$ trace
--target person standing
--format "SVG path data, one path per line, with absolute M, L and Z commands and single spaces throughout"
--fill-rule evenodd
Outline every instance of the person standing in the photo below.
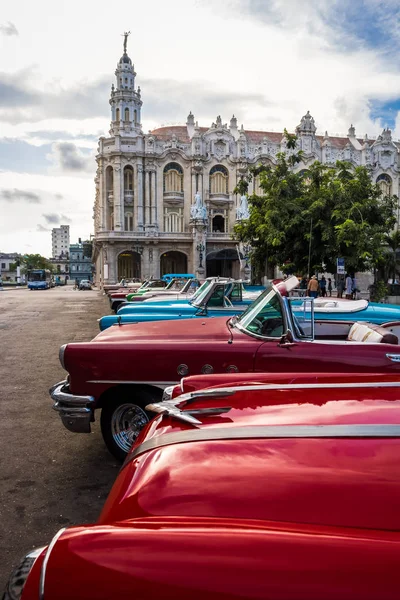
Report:
M 344 281 L 342 277 L 339 277 L 337 281 L 337 296 L 338 298 L 342 298 L 343 293 L 344 289 Z
M 319 282 L 321 292 L 321 296 L 324 297 L 326 296 L 326 280 L 324 275 L 323 274 L 320 282 L 320 284 Z
M 307 290 L 310 297 L 314 298 L 318 298 L 319 284 L 317 278 L 314 274 L 310 280 L 308 284 Z
M 352 298 L 352 294 L 353 282 L 351 277 L 350 274 L 348 274 L 346 275 L 345 284 L 345 294 L 347 299 L 351 299 Z
M 332 282 L 331 278 L 328 278 L 328 284 L 327 288 L 329 297 L 333 296 L 332 295 Z

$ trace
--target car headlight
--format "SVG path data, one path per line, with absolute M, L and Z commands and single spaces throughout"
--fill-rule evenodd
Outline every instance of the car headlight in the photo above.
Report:
M 171 399 L 174 386 L 167 386 L 163 391 L 162 401 L 166 401 Z
M 25 583 L 36 560 L 45 549 L 45 547 L 41 547 L 34 550 L 25 556 L 15 568 L 11 574 L 2 600 L 20 600 Z
M 59 360 L 64 370 L 66 370 L 65 368 L 64 357 L 65 351 L 67 344 L 65 344 L 61 346 L 59 352 Z

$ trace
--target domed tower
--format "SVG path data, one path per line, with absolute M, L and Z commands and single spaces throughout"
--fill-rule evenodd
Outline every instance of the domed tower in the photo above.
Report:
M 123 46 L 124 52 L 117 65 L 115 73 L 116 79 L 116 85 L 112 84 L 110 101 L 111 109 L 111 122 L 110 135 L 114 135 L 135 136 L 141 133 L 141 109 L 142 103 L 140 93 L 140 87 L 135 91 L 135 79 L 136 75 L 133 64 L 127 53 L 127 39 L 130 32 L 124 33 L 124 42 Z

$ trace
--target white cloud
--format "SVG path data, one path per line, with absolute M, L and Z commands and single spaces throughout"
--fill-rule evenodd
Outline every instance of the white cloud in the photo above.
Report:
M 18 36 L 19 34 L 17 29 L 14 23 L 9 22 L 5 24 L 0 24 L 0 34 L 2 34 L 6 36 Z
M 129 3 L 110 20 L 110 7 L 104 0 L 69 0 L 68 9 L 54 9 L 50 0 L 21 0 L 3 9 L 3 20 L 18 25 L 19 35 L 2 35 L 5 52 L 0 53 L 0 89 L 1 136 L 18 140 L 27 157 L 34 157 L 25 144 L 37 147 L 37 168 L 48 169 L 45 158 L 50 156 L 54 166 L 46 175 L 24 174 L 14 175 L 9 161 L 0 176 L 0 188 L 39 190 L 46 192 L 38 214 L 31 214 L 30 222 L 9 203 L 2 237 L 23 222 L 24 234 L 8 237 L 9 251 L 27 243 L 50 250 L 50 237 L 45 242 L 46 232 L 32 231 L 39 222 L 45 228 L 41 214 L 69 215 L 74 238 L 89 236 L 92 226 L 96 142 L 90 135 L 107 134 L 110 116 L 109 93 L 117 61 L 122 53 L 122 31 L 131 29 L 128 50 L 137 71 L 136 85 L 141 85 L 143 102 L 142 117 L 144 131 L 164 123 L 184 123 L 191 109 L 202 126 L 210 125 L 219 113 L 225 123 L 234 113 L 245 128 L 281 131 L 284 127 L 293 130 L 308 109 L 314 117 L 320 133 L 346 133 L 352 122 L 358 135 L 377 135 L 386 123 L 376 112 L 373 119 L 370 113 L 374 101 L 384 102 L 400 98 L 400 68 L 395 51 L 387 52 L 388 46 L 397 50 L 400 43 L 399 21 L 392 18 L 398 3 L 394 0 L 366 0 L 362 5 L 367 19 L 357 11 L 360 3 L 344 0 L 225 0 L 218 3 L 208 0 L 171 0 L 167 2 Z M 400 137 L 400 120 L 397 115 L 394 137 Z M 382 31 L 386 34 L 386 41 L 374 46 Z M 64 198 L 55 199 L 57 192 Z

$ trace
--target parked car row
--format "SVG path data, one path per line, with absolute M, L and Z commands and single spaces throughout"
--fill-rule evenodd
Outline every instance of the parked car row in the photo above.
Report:
M 145 300 L 120 309 L 114 320 L 90 342 L 67 344 L 60 349 L 60 361 L 68 376 L 49 390 L 64 425 L 73 432 L 88 432 L 100 407 L 102 434 L 109 450 L 124 463 L 96 524 L 61 529 L 49 544 L 28 554 L 11 576 L 5 598 L 37 599 L 106 598 L 223 599 L 391 600 L 399 597 L 398 560 L 400 553 L 400 470 L 398 458 L 400 449 L 400 315 L 393 313 L 390 322 L 374 323 L 353 318 L 370 305 L 355 311 L 340 310 L 340 319 L 320 318 L 321 313 L 311 298 L 299 304 L 288 297 L 296 278 L 250 291 L 243 283 L 214 278 L 205 281 L 192 299 Z

